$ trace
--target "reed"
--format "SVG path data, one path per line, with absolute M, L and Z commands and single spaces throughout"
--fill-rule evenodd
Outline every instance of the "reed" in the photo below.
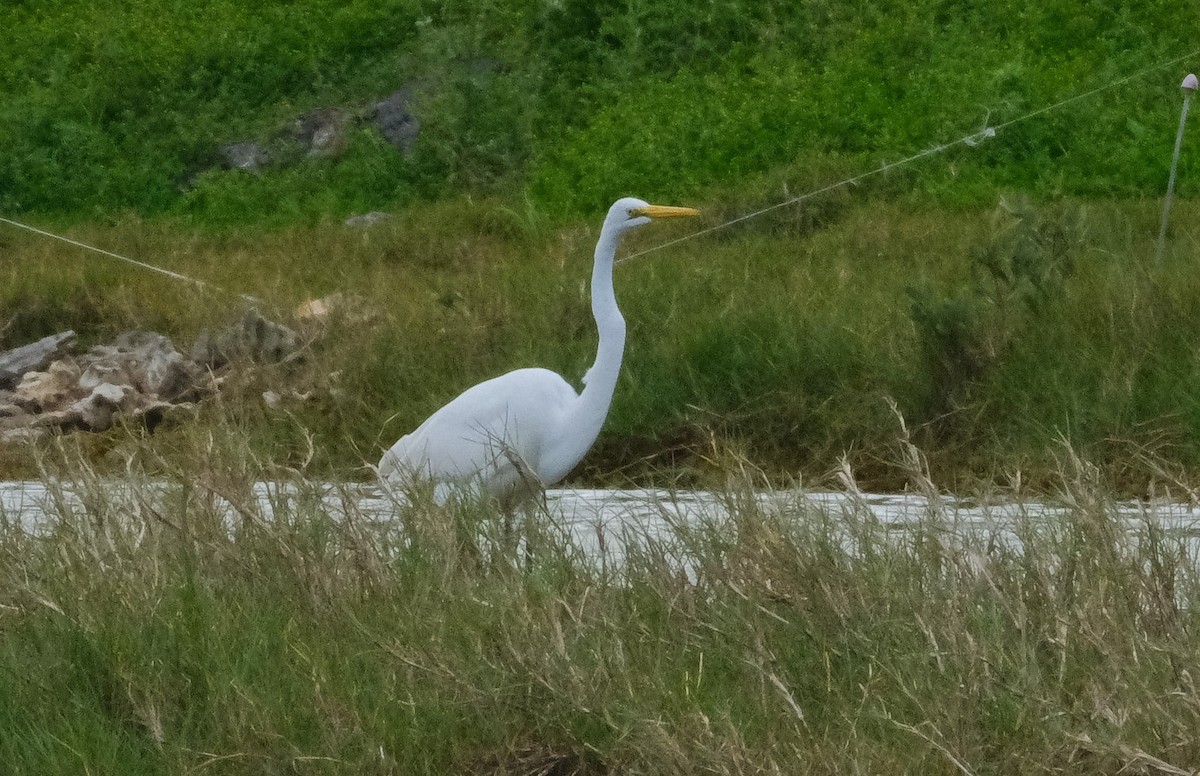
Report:
M 500 519 L 486 504 L 456 502 L 443 509 L 414 493 L 377 512 L 349 492 L 296 476 L 272 487 L 267 509 L 252 485 L 280 473 L 249 455 L 245 441 L 228 436 L 193 450 L 187 467 L 130 465 L 116 482 L 74 458 L 69 477 L 46 479 L 51 495 L 47 525 L 30 532 L 6 520 L 0 533 L 0 753 L 10 773 L 437 773 L 526 774 L 879 772 L 1184 773 L 1200 756 L 1200 710 L 1192 669 L 1200 655 L 1195 612 L 1200 601 L 1194 543 L 1160 525 L 1151 506 L 1136 525 L 1119 516 L 1099 467 L 1061 447 L 1057 501 L 1066 507 L 1061 518 L 969 527 L 941 508 L 906 526 L 882 525 L 863 504 L 830 514 L 796 488 L 773 509 L 752 497 L 764 475 L 733 455 L 725 460 L 718 509 L 651 541 L 632 531 L 623 562 L 606 562 L 574 546 L 547 513 L 534 512 L 526 529 L 536 544 L 528 556 L 497 533 Z M 901 436 L 896 461 L 916 491 L 937 494 L 920 449 Z M 990 493 L 1020 503 L 1021 491 Z M 849 467 L 841 485 L 858 492 Z

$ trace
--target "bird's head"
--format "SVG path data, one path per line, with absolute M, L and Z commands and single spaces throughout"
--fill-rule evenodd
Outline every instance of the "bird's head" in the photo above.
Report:
M 608 213 L 606 220 L 606 227 L 610 226 L 620 232 L 639 227 L 649 223 L 653 220 L 662 219 L 697 216 L 699 211 L 692 208 L 654 205 L 633 197 L 627 197 L 619 200 L 613 204 Z

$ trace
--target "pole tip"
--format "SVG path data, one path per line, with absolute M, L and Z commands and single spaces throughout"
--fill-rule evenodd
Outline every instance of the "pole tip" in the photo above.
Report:
M 1182 89 L 1194 92 L 1200 89 L 1200 81 L 1195 74 L 1188 74 L 1180 85 Z

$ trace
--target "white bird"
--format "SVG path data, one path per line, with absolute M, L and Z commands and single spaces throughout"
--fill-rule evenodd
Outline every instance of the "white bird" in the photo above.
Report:
M 600 337 L 595 362 L 583 378 L 584 390 L 579 394 L 562 376 L 543 368 L 520 368 L 467 389 L 387 450 L 378 464 L 379 478 L 391 482 L 419 479 L 435 483 L 438 501 L 444 501 L 450 489 L 463 488 L 495 497 L 508 509 L 566 476 L 584 456 L 598 436 L 608 412 L 619 375 L 627 328 L 617 305 L 613 285 L 614 260 L 621 236 L 656 219 L 695 216 L 695 209 L 653 205 L 636 198 L 624 198 L 614 203 L 608 212 L 595 249 L 592 282 L 592 309 Z

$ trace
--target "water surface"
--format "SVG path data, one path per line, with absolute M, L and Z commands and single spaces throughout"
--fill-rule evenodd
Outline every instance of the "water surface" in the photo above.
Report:
M 688 531 L 731 528 L 731 515 L 754 514 L 786 521 L 821 521 L 844 536 L 847 547 L 853 546 L 856 529 L 901 538 L 912 535 L 917 527 L 956 546 L 1005 546 L 1021 551 L 1021 531 L 1062 531 L 1080 508 L 1071 504 L 1036 501 L 986 503 L 944 495 L 932 498 L 919 494 L 880 494 L 802 490 L 731 493 L 645 489 L 553 489 L 546 492 L 545 510 L 552 530 L 590 557 L 620 563 L 633 545 L 677 556 L 684 567 L 690 567 L 685 547 Z M 0 536 L 13 531 L 38 536 L 65 519 L 84 519 L 96 525 L 166 504 L 184 488 L 222 515 L 232 531 L 245 513 L 262 520 L 289 519 L 297 515 L 325 514 L 336 521 L 351 517 L 379 527 L 394 527 L 405 506 L 401 495 L 383 493 L 378 485 L 358 483 L 256 483 L 249 494 L 217 493 L 192 484 L 114 479 L 87 483 L 22 481 L 0 482 Z M 1180 538 L 1192 557 L 1200 557 L 1200 507 L 1190 503 L 1131 500 L 1104 504 L 1105 511 L 1127 529 L 1127 541 L 1138 542 L 1150 526 L 1161 529 L 1163 536 Z

